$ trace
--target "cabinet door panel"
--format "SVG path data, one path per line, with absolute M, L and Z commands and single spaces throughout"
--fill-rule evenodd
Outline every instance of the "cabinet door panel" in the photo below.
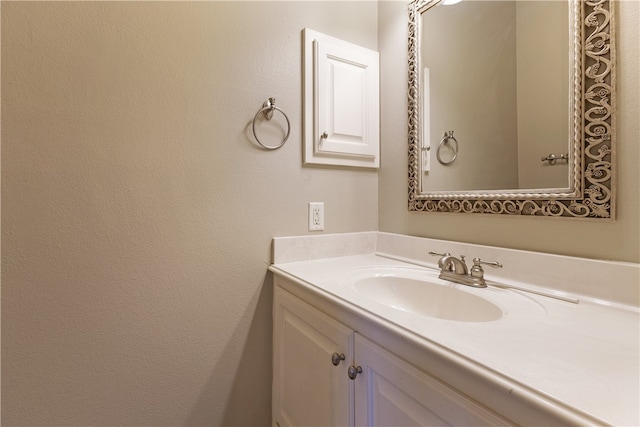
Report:
M 378 148 L 375 132 L 371 131 L 369 124 L 372 120 L 370 104 L 377 93 L 370 87 L 378 81 L 371 77 L 372 70 L 376 70 L 377 55 L 373 52 L 367 51 L 362 52 L 323 42 L 316 42 L 318 54 L 318 133 L 326 132 L 327 136 L 319 140 L 317 152 L 321 153 L 376 157 Z
M 312 307 L 282 290 L 276 289 L 274 304 L 274 358 L 273 411 L 274 421 L 281 426 L 342 426 L 350 424 L 351 415 L 349 408 L 353 401 L 352 396 L 353 384 L 348 380 L 346 369 L 352 358 L 352 331 L 348 328 Z M 345 355 L 345 360 L 335 367 L 332 362 L 332 356 L 334 352 Z
M 378 52 L 305 28 L 304 35 L 304 163 L 378 168 L 380 161 L 379 108 L 379 56 Z
M 372 393 L 367 397 L 370 399 L 368 417 L 370 421 L 367 425 L 386 426 L 445 426 L 449 425 L 444 420 L 424 406 L 404 389 L 393 383 L 389 378 L 385 378 L 383 373 L 369 368 L 367 372 L 367 383 L 368 390 Z
M 355 413 L 355 426 L 481 426 L 510 425 L 509 421 L 505 419 L 407 362 L 401 359 L 360 335 L 355 333 L 355 348 L 356 362 L 363 368 L 363 373 L 356 378 Z

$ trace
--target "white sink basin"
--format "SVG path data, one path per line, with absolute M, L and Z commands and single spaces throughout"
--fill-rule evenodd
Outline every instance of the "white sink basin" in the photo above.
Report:
M 378 303 L 402 311 L 420 315 L 442 319 L 465 322 L 486 322 L 498 320 L 503 316 L 503 312 L 497 305 L 481 296 L 483 292 L 491 292 L 485 289 L 472 288 L 464 285 L 454 284 L 437 278 L 437 272 L 425 269 L 413 269 L 388 267 L 355 270 L 348 273 L 342 278 L 345 284 L 351 286 L 363 296 Z
M 366 297 L 399 310 L 427 316 L 450 320 L 476 322 L 494 321 L 502 317 L 503 313 L 498 306 L 480 297 L 464 291 L 453 285 L 438 284 L 427 281 L 395 276 L 380 276 L 360 279 L 354 283 L 354 287 Z

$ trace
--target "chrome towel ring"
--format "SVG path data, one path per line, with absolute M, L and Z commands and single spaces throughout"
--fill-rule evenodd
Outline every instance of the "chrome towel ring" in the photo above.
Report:
M 275 98 L 270 98 L 263 103 L 263 107 L 257 112 L 253 119 L 252 126 L 253 134 L 255 138 L 259 145 L 266 149 L 270 150 L 274 150 L 279 148 L 283 146 L 289 138 L 291 127 L 290 122 L 287 116 L 281 108 L 275 106 Z M 287 124 L 287 130 L 286 134 L 284 138 L 280 144 L 271 146 L 263 144 L 257 136 L 255 127 L 256 125 L 256 121 L 260 114 L 262 113 L 267 120 L 271 120 L 273 116 L 275 110 L 279 111 L 283 115 L 286 120 Z
M 457 157 L 458 153 L 458 142 L 453 135 L 454 131 L 447 131 L 442 139 L 439 144 L 436 152 L 436 156 L 439 163 L 443 165 L 449 165 L 453 163 Z M 451 148 L 453 152 L 453 157 L 448 161 L 444 161 L 442 160 L 440 152 L 443 146 L 449 144 L 449 140 L 452 140 Z

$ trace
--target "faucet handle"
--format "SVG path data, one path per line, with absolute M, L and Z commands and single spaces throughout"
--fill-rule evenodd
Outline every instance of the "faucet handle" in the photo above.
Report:
M 502 268 L 503 266 L 502 264 L 496 261 L 487 262 L 482 260 L 481 259 L 477 257 L 473 259 L 474 266 L 476 266 L 480 267 L 481 265 L 482 264 L 491 266 L 495 268 Z
M 436 256 L 440 256 L 442 257 L 446 256 L 450 256 L 450 253 L 446 252 L 444 253 L 440 253 L 433 251 L 429 251 L 428 254 Z
M 477 257 L 473 259 L 473 265 L 470 271 L 470 275 L 478 279 L 484 280 L 484 271 L 482 267 L 482 264 L 490 266 L 496 268 L 502 268 L 503 266 L 502 264 L 496 261 L 489 262 L 483 261 Z

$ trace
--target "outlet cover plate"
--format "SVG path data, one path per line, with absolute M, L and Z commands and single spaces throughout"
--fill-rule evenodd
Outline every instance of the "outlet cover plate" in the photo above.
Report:
M 309 231 L 320 231 L 324 230 L 324 202 L 309 202 L 309 209 L 308 213 L 309 217 Z

